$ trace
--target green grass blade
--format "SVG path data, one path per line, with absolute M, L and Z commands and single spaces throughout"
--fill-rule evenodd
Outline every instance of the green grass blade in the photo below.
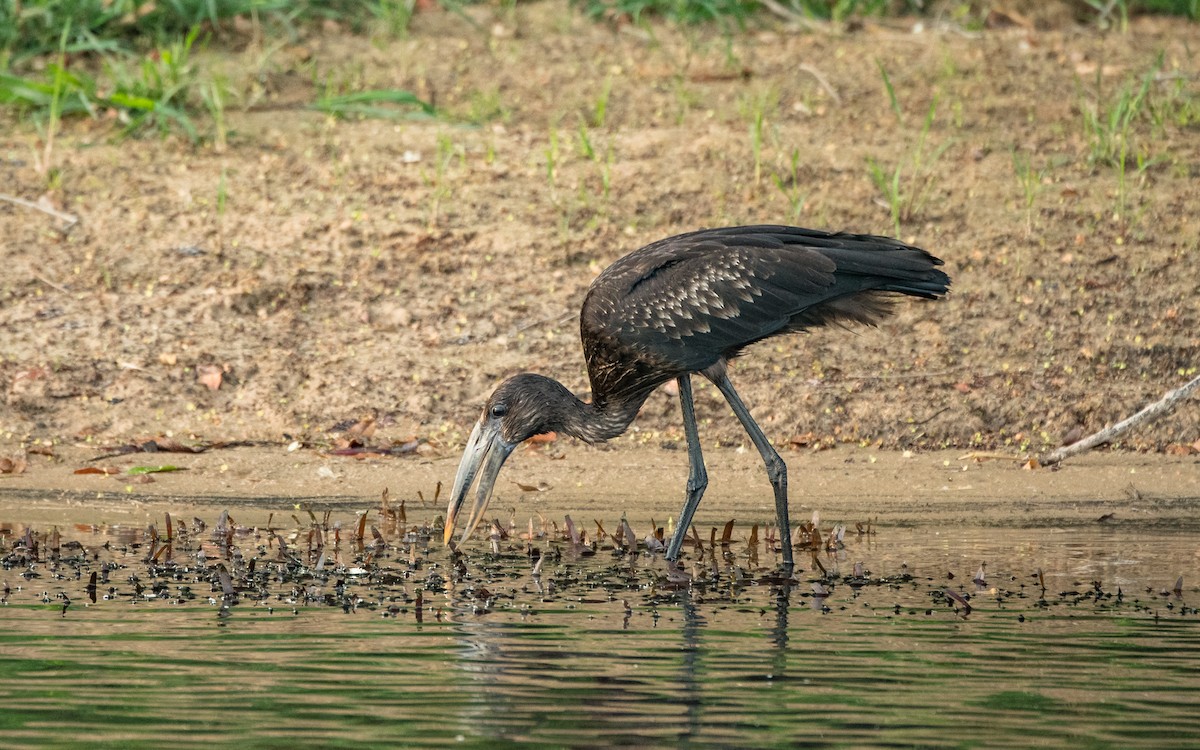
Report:
M 400 108 L 405 107 L 416 107 L 421 115 L 432 116 L 437 114 L 436 109 L 431 105 L 410 92 L 402 90 L 390 89 L 386 90 L 371 90 L 336 96 L 323 96 L 309 107 L 339 117 L 353 116 L 388 119 L 413 116 L 414 112 Z
M 108 98 L 107 102 L 112 105 L 118 107 L 149 112 L 154 110 L 156 106 L 156 102 L 149 98 L 119 91 L 114 93 Z
M 166 473 L 186 470 L 186 468 L 173 465 L 161 465 L 159 466 L 134 466 L 127 469 L 126 474 L 131 475 L 143 475 L 155 473 Z
M 898 121 L 903 125 L 904 119 L 904 115 L 898 101 L 896 93 L 886 69 L 881 60 L 877 58 L 875 61 L 880 73 L 893 111 L 896 115 Z

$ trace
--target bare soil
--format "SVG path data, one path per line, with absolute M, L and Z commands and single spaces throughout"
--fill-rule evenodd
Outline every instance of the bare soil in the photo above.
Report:
M 471 8 L 474 26 L 453 13 L 421 13 L 407 39 L 380 43 L 326 29 L 280 47 L 231 38 L 207 53 L 245 93 L 245 111 L 228 111 L 228 143 L 195 147 L 176 138 L 115 141 L 109 121 L 70 122 L 53 147 L 60 178 L 50 192 L 33 156 L 43 147 L 33 124 L 8 120 L 0 137 L 0 192 L 50 203 L 81 218 L 67 234 L 43 214 L 0 202 L 0 455 L 29 461 L 21 475 L 0 478 L 13 491 L 123 492 L 128 481 L 69 473 L 117 445 L 157 438 L 192 443 L 251 441 L 268 447 L 116 460 L 115 464 L 186 463 L 192 471 L 127 488 L 140 496 L 176 485 L 186 494 L 303 496 L 347 473 L 373 472 L 344 491 L 372 495 L 385 483 L 414 491 L 447 480 L 479 405 L 496 382 L 523 369 L 545 372 L 585 396 L 587 384 L 577 337 L 577 312 L 588 283 L 608 262 L 651 240 L 705 226 L 777 222 L 888 235 L 892 218 L 867 164 L 903 165 L 901 192 L 924 196 L 903 217 L 901 236 L 944 258 L 955 287 L 944 303 L 902 303 L 878 330 L 824 330 L 759 346 L 734 366 L 733 379 L 773 441 L 802 452 L 842 444 L 859 446 L 792 459 L 797 495 L 807 492 L 798 466 L 814 460 L 831 488 L 856 476 L 839 463 L 871 467 L 864 450 L 952 450 L 915 459 L 944 469 L 967 450 L 1040 451 L 1122 418 L 1195 374 L 1200 333 L 1200 178 L 1198 25 L 1168 19 L 1135 19 L 1127 33 L 1103 34 L 1048 13 L 1032 25 L 967 33 L 958 27 L 900 21 L 807 31 L 769 22 L 728 37 L 716 29 L 594 24 L 558 1 L 514 9 Z M 1162 456 L 1100 454 L 1039 482 L 1071 476 L 1081 496 L 1127 501 L 1148 490 L 1125 480 L 1137 461 L 1160 497 L 1195 498 L 1200 411 L 1192 401 L 1118 446 Z M 664 388 L 610 453 L 565 442 L 541 450 L 567 458 L 545 464 L 554 485 L 592 487 L 605 465 L 618 488 L 636 470 L 637 485 L 661 480 L 672 499 L 682 489 L 678 400 Z M 1148 73 L 1162 55 L 1149 107 L 1135 121 L 1126 171 L 1094 161 L 1082 113 Z M 327 86 L 409 89 L 435 103 L 447 116 L 431 120 L 339 120 L 301 109 Z M 698 382 L 702 434 L 716 461 L 758 472 L 741 429 L 715 391 Z M 412 456 L 358 462 L 313 452 L 357 442 L 388 449 L 407 444 Z M 942 479 L 912 480 L 901 468 L 846 496 L 889 496 L 894 482 L 911 492 Z M 1028 479 L 1013 463 L 992 479 L 992 489 Z M 1035 175 L 1027 193 L 1013 151 L 1030 159 Z M 878 66 L 887 70 L 903 119 L 893 111 Z M 332 460 L 333 478 L 309 472 Z

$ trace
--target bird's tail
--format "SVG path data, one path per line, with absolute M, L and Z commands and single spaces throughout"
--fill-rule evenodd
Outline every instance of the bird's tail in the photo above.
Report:
M 919 280 L 888 283 L 877 288 L 881 291 L 894 292 L 929 299 L 938 299 L 948 294 L 950 283 L 949 276 L 940 270 L 934 269 L 928 272 L 927 278 Z
M 939 299 L 948 293 L 951 282 L 949 277 L 940 267 L 944 262 L 923 249 L 887 238 L 869 235 L 831 234 L 818 250 L 836 263 L 835 275 L 844 280 L 856 279 L 861 283 L 863 291 L 891 292 L 929 299 Z
M 827 290 L 829 295 L 822 303 L 812 306 L 793 319 L 791 328 L 802 329 L 820 325 L 857 323 L 875 325 L 890 314 L 897 294 L 929 299 L 939 299 L 948 293 L 951 280 L 941 268 L 944 262 L 923 249 L 881 236 L 822 232 L 814 230 L 784 228 L 771 233 L 788 244 L 795 244 L 820 253 L 833 262 L 834 285 Z
M 747 244 L 748 238 L 755 237 L 766 244 L 798 245 L 821 253 L 834 262 L 839 283 L 848 293 L 867 291 L 891 292 L 934 300 L 947 295 L 951 282 L 949 276 L 939 268 L 944 262 L 923 249 L 889 238 L 871 235 L 839 233 L 777 225 L 733 228 L 718 231 L 737 232 L 740 243 Z

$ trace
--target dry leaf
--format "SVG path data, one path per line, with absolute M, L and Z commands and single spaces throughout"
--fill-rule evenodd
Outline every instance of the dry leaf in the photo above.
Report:
M 154 444 L 153 448 L 148 449 L 147 452 L 167 452 L 194 453 L 203 452 L 203 448 L 188 446 L 177 440 L 172 438 L 162 437 L 157 437 L 150 441 L 143 443 L 143 447 L 148 447 L 148 443 L 152 442 Z
M 373 436 L 376 430 L 376 425 L 374 417 L 364 417 L 357 422 L 349 427 L 346 431 L 347 435 L 361 437 L 365 439 Z
M 816 443 L 817 439 L 812 431 L 806 433 L 793 436 L 788 441 L 790 446 L 797 448 L 807 447 Z
M 219 389 L 222 383 L 223 375 L 221 367 L 216 365 L 202 365 L 197 368 L 198 377 L 196 381 L 214 391 Z
M 120 473 L 119 469 L 112 467 L 96 467 L 86 467 L 75 470 L 73 473 L 77 475 L 89 475 L 94 474 L 107 476 Z
M 49 371 L 43 367 L 35 367 L 24 370 L 18 371 L 13 378 L 13 384 L 25 380 L 33 381 L 48 377 Z
M 27 467 L 27 462 L 25 458 L 21 457 L 14 458 L 0 457 L 0 474 L 9 474 L 13 475 L 23 473 Z
M 552 489 L 550 485 L 543 481 L 539 481 L 536 485 L 525 484 L 518 482 L 514 482 L 522 491 L 529 492 L 543 492 Z

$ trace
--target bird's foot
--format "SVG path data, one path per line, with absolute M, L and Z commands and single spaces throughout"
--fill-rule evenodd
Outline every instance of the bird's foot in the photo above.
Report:
M 667 577 L 669 582 L 674 583 L 690 583 L 692 579 L 691 574 L 684 570 L 677 560 L 667 560 Z

